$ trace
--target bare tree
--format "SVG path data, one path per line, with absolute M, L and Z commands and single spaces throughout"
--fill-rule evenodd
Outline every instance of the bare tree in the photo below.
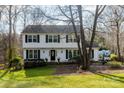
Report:
M 79 69 L 87 70 L 89 67 L 90 63 L 89 63 L 91 55 L 92 48 L 95 36 L 96 29 L 97 25 L 97 21 L 99 17 L 105 8 L 105 6 L 96 6 L 95 15 L 93 12 L 89 11 L 83 10 L 81 5 L 75 6 L 71 6 L 72 5 L 68 6 L 58 6 L 58 8 L 62 15 L 60 16 L 66 17 L 62 19 L 53 17 L 47 15 L 42 11 L 44 15 L 45 16 L 50 19 L 52 20 L 63 21 L 70 24 L 71 23 L 73 27 L 77 41 L 77 43 L 80 55 L 81 62 L 80 63 L 80 67 Z M 92 24 L 93 27 L 91 29 L 92 33 L 90 42 L 89 51 L 88 53 L 86 47 L 85 33 L 83 18 L 82 11 L 85 12 L 83 11 L 89 12 L 93 14 L 93 16 L 92 20 L 94 20 Z M 77 29 L 76 26 L 79 25 L 80 27 L 80 32 L 79 33 Z M 79 37 L 78 32 L 80 35 Z
M 119 60 L 121 58 L 121 54 L 120 50 L 121 52 L 120 41 L 120 32 L 124 31 L 123 30 L 124 16 L 124 12 L 123 14 L 124 10 L 118 6 L 110 6 L 108 7 L 109 11 L 109 14 L 108 19 L 110 26 L 110 27 L 112 31 L 112 32 L 116 34 L 116 40 L 117 52 Z

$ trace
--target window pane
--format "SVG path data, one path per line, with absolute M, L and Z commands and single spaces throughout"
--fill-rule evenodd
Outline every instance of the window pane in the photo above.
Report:
M 49 42 L 52 42 L 52 35 L 50 35 L 49 38 Z
M 32 42 L 32 35 L 28 35 L 28 42 Z
M 34 50 L 34 58 L 38 58 L 38 51 L 36 50 Z
M 33 50 L 29 50 L 29 58 L 33 58 Z
M 76 36 L 74 36 L 74 42 L 77 42 Z
M 77 51 L 75 49 L 73 52 L 73 56 L 77 56 Z
M 37 36 L 35 34 L 33 37 L 33 42 L 37 42 Z
M 68 42 L 72 42 L 73 40 L 72 39 L 72 35 L 69 35 L 68 38 Z
M 73 51 L 69 50 L 69 58 L 72 58 L 72 52 Z
M 54 38 L 53 42 L 58 42 L 58 36 L 54 36 Z

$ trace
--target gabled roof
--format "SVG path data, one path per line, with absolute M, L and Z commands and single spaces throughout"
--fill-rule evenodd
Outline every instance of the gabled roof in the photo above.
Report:
M 70 33 L 74 32 L 73 27 L 72 25 L 29 25 L 25 28 L 24 29 L 22 32 L 23 33 L 52 33 L 50 32 L 55 33 L 57 33 L 55 32 L 60 33 Z M 79 25 L 76 26 L 77 30 L 78 32 L 79 30 Z

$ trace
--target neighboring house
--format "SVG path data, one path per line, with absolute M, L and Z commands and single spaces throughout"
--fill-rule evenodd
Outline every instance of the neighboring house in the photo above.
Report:
M 74 57 L 72 56 L 77 56 L 79 54 L 76 39 L 74 33 L 73 28 L 72 26 L 64 25 L 29 25 L 23 30 L 22 35 L 23 54 L 24 59 L 47 59 L 49 63 L 50 62 L 54 61 L 57 62 L 59 58 L 60 60 L 60 62 L 67 62 L 69 58 Z M 98 56 L 97 52 L 98 50 L 98 46 L 97 44 L 93 44 L 92 56 L 91 59 L 96 61 L 98 60 Z M 88 43 L 87 46 L 88 48 Z M 78 28 L 79 30 L 79 27 Z

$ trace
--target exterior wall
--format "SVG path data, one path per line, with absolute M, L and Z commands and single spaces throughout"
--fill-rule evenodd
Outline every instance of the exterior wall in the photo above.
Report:
M 27 50 L 23 49 L 23 58 L 26 59 L 26 51 Z
M 77 48 L 77 43 L 76 42 L 70 43 L 71 42 L 66 43 L 66 34 L 62 33 L 58 33 L 59 34 L 61 39 L 60 38 L 60 43 L 46 43 L 46 36 L 45 38 L 46 34 L 44 33 L 40 34 L 42 33 L 38 34 L 40 35 L 40 43 L 35 42 L 37 43 L 25 43 L 25 34 L 23 34 L 22 36 L 23 40 L 23 44 L 22 42 L 23 48 Z M 50 35 L 57 34 L 57 33 L 49 33 L 46 35 Z M 32 34 L 26 34 L 27 35 L 34 35 Z
M 98 53 L 99 49 L 98 48 L 94 48 L 94 56 L 93 60 L 96 61 L 98 61 L 99 58 Z
M 57 59 L 60 58 L 60 61 L 63 62 L 67 61 L 69 59 L 66 59 L 66 49 L 54 49 L 56 52 L 57 53 L 55 58 L 56 58 L 55 62 L 56 61 L 57 63 L 58 60 Z M 42 59 L 46 59 L 47 58 L 49 63 L 50 62 L 51 62 L 50 56 L 51 57 L 49 53 L 50 50 L 54 50 L 52 49 L 39 49 L 40 51 L 40 58 Z M 26 59 L 26 49 L 23 49 L 23 58 Z
M 55 58 L 56 63 L 58 60 L 57 60 L 59 57 L 61 62 L 66 62 L 69 60 L 67 59 L 66 58 L 66 49 L 54 49 L 57 53 L 56 58 L 55 56 L 56 60 Z M 54 50 L 52 49 L 39 49 L 40 51 L 40 58 L 42 59 L 46 59 L 47 58 L 49 63 L 50 61 L 51 63 L 51 58 L 50 60 L 51 57 L 49 53 L 50 50 Z M 96 61 L 98 61 L 98 49 L 96 48 L 94 48 L 94 56 L 93 60 Z M 26 49 L 24 49 L 23 52 L 23 58 L 26 59 Z M 73 49 L 76 50 L 78 49 Z M 72 48 L 71 50 L 73 50 Z
M 56 60 L 54 61 L 58 61 L 57 58 L 60 58 L 61 63 L 62 61 L 66 62 L 67 61 L 66 56 L 66 49 L 71 49 L 71 50 L 75 49 L 76 50 L 78 49 L 77 44 L 76 42 L 70 43 L 71 42 L 66 43 L 66 33 L 57 33 L 59 34 L 61 39 L 60 38 L 60 43 L 46 43 L 46 34 L 49 35 L 58 34 L 56 33 L 44 33 L 40 34 L 42 33 L 38 34 L 38 32 L 37 35 L 41 35 L 40 36 L 40 41 L 39 43 L 35 42 L 37 43 L 25 43 L 25 34 L 23 34 L 22 35 L 22 40 L 23 44 L 22 42 L 23 48 L 23 58 L 26 59 L 26 49 L 39 49 L 40 51 L 40 58 L 43 59 L 47 58 L 50 63 L 51 58 L 50 60 L 50 56 L 49 51 L 52 50 L 56 50 L 57 54 L 56 56 Z M 96 48 L 94 48 L 94 56 L 93 60 L 98 61 L 98 49 Z M 36 34 L 26 34 L 27 35 L 36 35 Z

